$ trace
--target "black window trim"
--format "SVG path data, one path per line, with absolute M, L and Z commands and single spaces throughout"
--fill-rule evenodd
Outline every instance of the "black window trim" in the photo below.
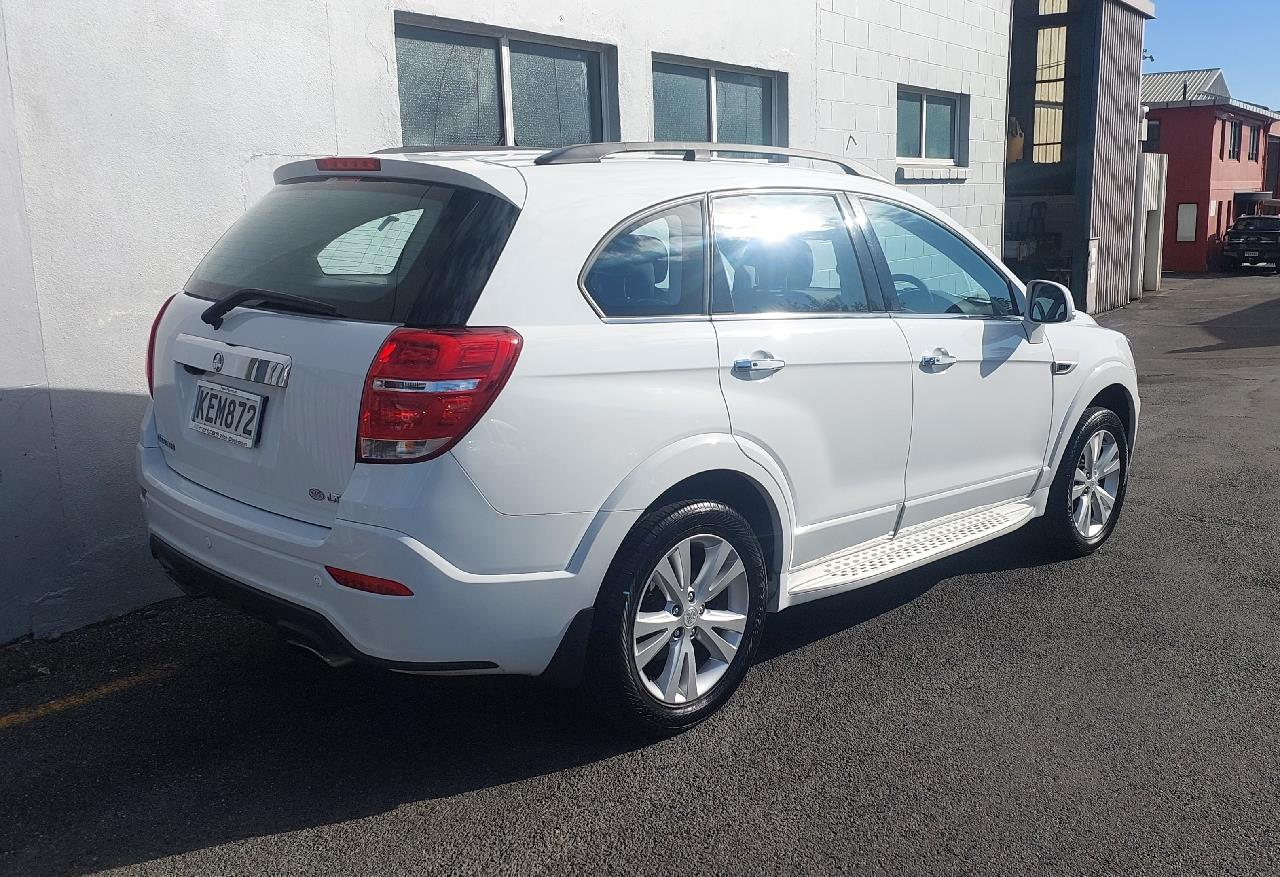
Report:
M 859 202 L 867 200 L 879 201 L 907 211 L 932 223 L 955 237 L 992 268 L 1004 281 L 1009 291 L 1012 303 L 1016 313 L 1008 315 L 956 314 L 919 314 L 893 310 L 887 312 L 895 318 L 918 319 L 951 319 L 988 320 L 1006 322 L 1023 322 L 1027 311 L 1025 293 L 1006 268 L 979 249 L 973 247 L 967 239 L 933 217 L 909 204 L 889 197 L 851 192 L 848 197 Z M 892 274 L 878 238 L 868 219 L 866 233 L 873 257 L 883 298 L 886 304 L 896 300 L 896 290 L 892 281 Z

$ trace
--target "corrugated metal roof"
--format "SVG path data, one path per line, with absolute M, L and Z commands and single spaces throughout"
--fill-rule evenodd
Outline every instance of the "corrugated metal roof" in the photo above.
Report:
M 1186 100 L 1200 100 L 1213 97 L 1232 97 L 1221 68 L 1143 74 L 1141 86 L 1141 99 L 1144 104 L 1179 102 Z M 1184 83 L 1186 87 L 1186 93 L 1184 98 Z
M 1280 120 L 1280 112 L 1264 106 L 1243 101 L 1232 98 L 1221 69 L 1212 69 L 1145 74 L 1142 78 L 1141 99 L 1143 104 L 1153 108 L 1189 106 L 1214 106 L 1231 107 L 1242 111 L 1274 120 Z M 1183 88 L 1186 83 L 1186 98 Z

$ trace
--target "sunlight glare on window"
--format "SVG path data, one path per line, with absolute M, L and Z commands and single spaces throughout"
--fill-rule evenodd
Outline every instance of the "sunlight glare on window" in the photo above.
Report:
M 717 215 L 717 233 L 729 238 L 747 238 L 771 242 L 778 242 L 810 233 L 819 232 L 831 226 L 828 217 L 807 204 L 800 206 L 790 206 L 767 201 L 752 203 L 744 199 L 733 211 L 726 210 Z
M 407 242 L 423 213 L 421 208 L 390 215 L 369 221 L 346 232 L 327 244 L 317 255 L 317 262 L 325 275 L 387 275 L 394 271 Z

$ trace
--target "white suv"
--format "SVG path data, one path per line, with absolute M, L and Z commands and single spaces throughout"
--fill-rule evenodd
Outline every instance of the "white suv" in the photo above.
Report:
M 676 730 L 702 720 L 730 696 L 751 662 L 767 613 L 856 588 L 1036 522 L 1057 554 L 1085 555 L 1108 538 L 1121 509 L 1139 407 L 1133 358 L 1125 338 L 1075 311 L 1068 291 L 1047 281 L 1025 288 L 998 260 L 946 216 L 853 162 L 792 150 L 729 145 L 612 143 L 539 151 L 410 151 L 293 162 L 275 172 L 277 185 L 227 232 L 156 318 L 147 356 L 152 398 L 136 456 L 154 554 L 188 592 L 213 594 L 275 624 L 288 638 L 336 665 L 356 660 L 418 673 L 514 673 L 587 681 L 602 700 L 654 729 Z

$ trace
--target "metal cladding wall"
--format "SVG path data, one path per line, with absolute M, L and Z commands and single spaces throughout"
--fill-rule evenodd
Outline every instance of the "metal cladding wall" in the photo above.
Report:
M 1098 238 L 1097 262 L 1094 268 L 1092 299 L 1088 304 L 1091 312 L 1101 312 L 1126 305 L 1130 298 L 1135 215 L 1133 202 L 1138 173 L 1141 65 L 1145 18 L 1133 9 L 1112 0 L 1102 2 L 1099 42 L 1098 89 L 1096 105 L 1095 138 L 1092 161 L 1090 238 Z

